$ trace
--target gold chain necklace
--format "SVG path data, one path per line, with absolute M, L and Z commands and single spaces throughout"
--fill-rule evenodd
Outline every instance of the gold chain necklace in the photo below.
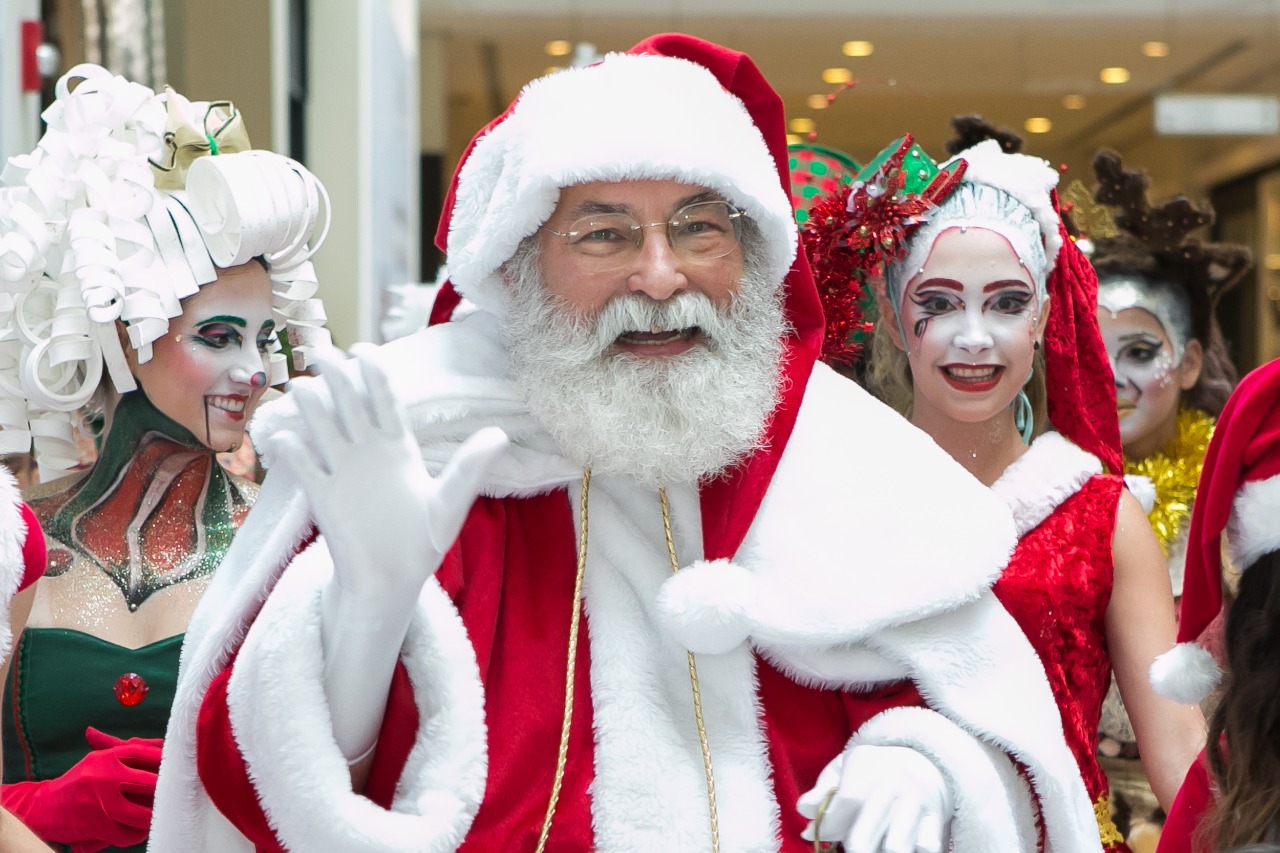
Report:
M 695 657 L 693 651 L 687 651 L 687 656 L 695 719 L 704 766 L 708 803 L 712 849 L 713 853 L 719 853 L 719 839 L 718 816 L 713 771 L 709 745 L 704 722 L 698 676 Z M 672 573 L 679 572 L 679 567 L 672 532 L 669 504 L 665 488 L 661 488 L 659 494 L 662 510 L 665 536 Z
M 574 681 L 579 633 L 583 582 L 586 562 L 588 534 L 588 500 L 591 475 L 589 467 L 583 471 L 581 486 L 580 515 L 581 538 L 576 569 L 574 600 L 567 657 L 565 699 L 560 739 L 552 790 L 536 848 L 536 853 L 544 853 L 561 791 L 567 762 L 568 744 L 574 704 Z M 700 691 L 695 658 L 692 652 L 687 652 L 694 711 L 706 778 L 712 849 L 713 853 L 719 853 L 718 817 L 710 751 L 703 716 Z M 679 567 L 672 534 L 669 505 L 665 489 L 659 489 L 659 495 L 662 508 L 665 538 L 672 571 L 677 572 Z

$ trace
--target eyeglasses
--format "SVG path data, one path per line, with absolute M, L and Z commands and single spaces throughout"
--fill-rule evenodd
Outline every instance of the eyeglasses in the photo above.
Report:
M 644 243 L 643 228 L 666 227 L 667 240 L 675 255 L 683 261 L 694 264 L 704 264 L 726 256 L 739 245 L 741 222 L 745 212 L 724 201 L 713 200 L 689 204 L 677 210 L 670 220 L 664 222 L 640 223 L 626 213 L 601 213 L 585 216 L 572 223 L 567 231 L 559 231 L 543 226 L 542 230 L 563 238 L 568 248 L 584 265 L 595 271 L 606 272 L 626 266 L 639 256 Z

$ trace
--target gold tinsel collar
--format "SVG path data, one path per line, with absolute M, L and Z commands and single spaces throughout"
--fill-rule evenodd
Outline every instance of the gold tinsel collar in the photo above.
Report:
M 1156 496 L 1154 506 L 1148 517 L 1166 556 L 1184 529 L 1190 514 L 1208 443 L 1213 433 L 1215 418 L 1202 410 L 1184 407 L 1178 414 L 1175 437 L 1159 452 L 1142 460 L 1135 461 L 1125 458 L 1125 474 L 1145 476 L 1152 481 Z

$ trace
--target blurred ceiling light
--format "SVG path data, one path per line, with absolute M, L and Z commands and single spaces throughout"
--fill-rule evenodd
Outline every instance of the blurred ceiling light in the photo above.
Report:
M 1270 270 L 1280 271 L 1280 254 L 1274 253 L 1266 255 L 1265 264 L 1266 268 Z
M 788 127 L 792 134 L 809 134 L 815 132 L 816 128 L 816 124 L 813 119 L 802 117 L 790 119 Z
M 546 43 L 544 49 L 546 54 L 550 56 L 566 56 L 570 54 L 573 48 L 571 42 L 567 40 L 553 40 Z
M 842 67 L 826 68 L 822 73 L 821 77 L 824 82 L 833 85 L 839 85 L 850 82 L 853 78 L 852 70 Z
M 1161 41 L 1148 41 L 1143 44 L 1141 49 L 1144 56 L 1152 58 L 1162 58 L 1168 56 L 1170 51 L 1169 45 L 1165 42 Z
M 803 140 L 800 135 L 794 134 L 786 134 L 787 145 L 794 145 L 801 144 Z
M 1039 134 L 1048 133 L 1052 128 L 1052 123 L 1050 119 L 1046 117 L 1030 117 L 1024 123 L 1024 128 L 1028 133 Z
M 1122 67 L 1105 67 L 1099 73 L 1099 78 L 1104 83 L 1116 85 L 1126 83 L 1130 80 L 1131 75 L 1129 69 Z
M 830 103 L 827 96 L 822 94 L 809 95 L 806 101 L 807 106 L 811 109 L 816 110 L 826 109 Z
M 851 57 L 863 57 L 870 56 L 874 50 L 874 45 L 868 41 L 857 40 L 845 42 L 842 46 L 842 51 L 844 55 Z
M 1086 99 L 1083 95 L 1075 94 L 1069 94 L 1063 97 L 1062 105 L 1065 109 L 1072 110 L 1077 110 L 1084 109 L 1087 103 Z

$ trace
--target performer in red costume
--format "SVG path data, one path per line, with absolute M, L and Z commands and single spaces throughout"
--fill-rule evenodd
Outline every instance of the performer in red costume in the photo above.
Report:
M 872 386 L 1010 506 L 1021 541 L 993 590 L 1037 649 L 1061 712 L 1065 732 L 1094 805 L 1100 838 L 1108 849 L 1123 849 L 1124 841 L 1110 820 L 1107 781 L 1095 758 L 1096 726 L 1113 665 L 1152 748 L 1149 768 L 1167 802 L 1203 739 L 1203 722 L 1194 711 L 1154 695 L 1145 678 L 1150 661 L 1173 642 L 1172 600 L 1156 542 L 1118 476 L 1121 466 L 1113 387 L 1095 314 L 1097 280 L 1082 253 L 1066 236 L 1053 193 L 1059 175 L 1046 161 L 1007 152 L 992 138 L 964 151 L 938 169 L 908 137 L 889 148 L 860 174 L 853 192 L 812 213 L 820 231 L 853 236 L 816 257 L 818 264 L 842 264 L 880 282 L 883 299 L 871 374 Z
M 797 257 L 781 102 L 746 56 L 684 35 L 661 35 L 594 65 L 538 79 L 472 143 L 450 192 L 444 227 L 452 283 L 476 310 L 335 367 L 261 412 L 253 434 L 270 467 L 259 501 L 192 621 L 157 791 L 153 851 L 811 850 L 813 835 L 856 850 L 1098 850 L 1096 825 L 1032 647 L 989 591 L 1015 540 L 1007 509 L 921 434 L 816 360 L 824 329 L 808 265 Z
M 231 103 L 192 103 L 171 90 L 160 94 L 94 66 L 78 66 L 61 78 L 39 148 L 9 162 L 0 196 L 0 266 L 13 292 L 0 307 L 0 441 L 11 451 L 35 449 L 44 481 L 27 496 L 49 537 L 49 560 L 36 587 L 30 618 L 16 645 L 4 695 L 4 804 L 45 840 L 77 852 L 143 848 L 186 622 L 257 493 L 256 485 L 224 471 L 214 454 L 240 447 L 249 417 L 270 383 L 288 378 L 278 334 L 288 326 L 298 357 L 324 336 L 307 243 L 323 222 L 322 187 L 301 165 L 271 152 L 251 151 L 240 115 Z M 87 471 L 67 472 L 77 458 L 71 425 L 86 407 L 105 422 L 97 460 Z
M 1171 809 L 1158 849 L 1162 853 L 1209 853 L 1280 842 L 1280 755 L 1275 734 L 1280 707 L 1275 687 L 1278 676 L 1275 648 L 1280 616 L 1280 527 L 1275 523 L 1280 506 L 1280 361 L 1271 361 L 1243 378 L 1220 414 L 1207 454 L 1188 536 L 1178 647 L 1152 668 L 1158 690 L 1194 703 L 1216 686 L 1221 674 L 1212 656 L 1201 644 L 1226 603 L 1225 650 L 1227 674 L 1222 692 L 1210 720 L 1208 747 L 1191 767 Z M 1225 552 L 1240 577 L 1232 600 L 1224 599 Z
M 26 623 L 35 592 L 34 586 L 44 572 L 46 564 L 45 539 L 33 512 L 22 500 L 15 478 L 6 470 L 0 470 L 0 603 L 0 675 L 8 675 L 13 638 L 21 633 Z M 8 810 L 0 808 L 0 849 L 10 853 L 47 853 L 48 847 Z

